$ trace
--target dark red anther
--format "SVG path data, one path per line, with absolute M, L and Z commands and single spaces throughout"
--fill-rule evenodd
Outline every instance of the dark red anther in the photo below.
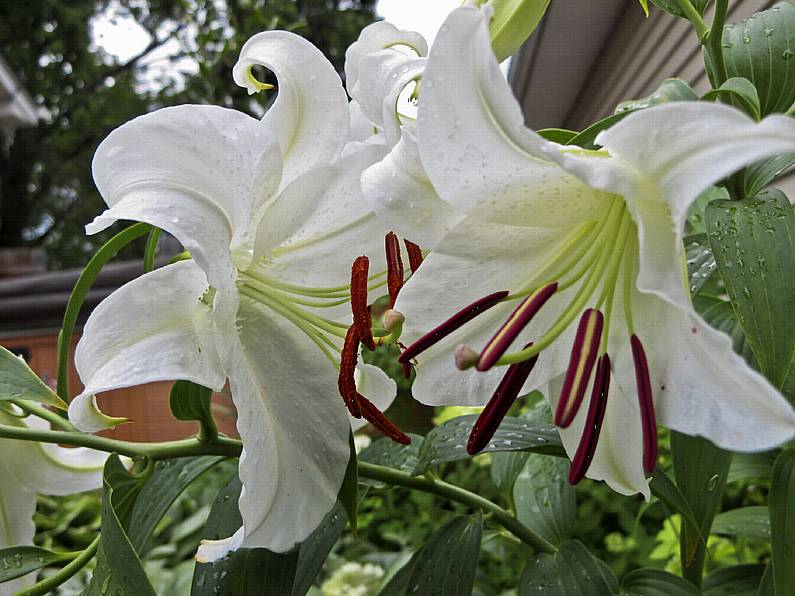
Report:
M 406 248 L 409 259 L 409 263 L 412 273 L 416 272 L 422 263 L 424 258 L 420 247 L 416 244 L 408 240 L 404 239 L 404 243 Z
M 477 370 L 482 371 L 489 370 L 507 350 L 519 334 L 529 323 L 535 315 L 557 290 L 557 282 L 542 287 L 525 298 L 517 307 L 483 349 L 475 366 Z
M 585 424 L 583 428 L 583 433 L 569 471 L 569 480 L 570 484 L 576 484 L 582 480 L 589 469 L 595 453 L 606 410 L 610 381 L 611 366 L 609 356 L 605 354 L 599 359 L 595 375 L 591 398 Z
M 398 443 L 407 444 L 411 444 L 411 438 L 404 433 L 391 421 L 371 402 L 365 397 L 357 393 L 357 400 L 361 407 L 363 417 L 377 429 L 392 440 Z
M 372 333 L 372 323 L 370 311 L 367 304 L 368 290 L 369 259 L 365 256 L 359 256 L 355 260 L 352 266 L 351 273 L 351 305 L 353 316 L 353 323 L 357 330 L 359 339 L 370 351 L 374 351 L 376 347 Z
M 359 338 L 356 326 L 352 325 L 348 330 L 344 341 L 340 359 L 340 365 L 338 379 L 338 385 L 339 391 L 351 415 L 356 418 L 361 418 L 361 412 L 355 380 L 355 372 L 358 359 Z
M 418 339 L 405 349 L 397 360 L 401 363 L 408 362 L 422 352 L 440 341 L 471 320 L 497 304 L 508 295 L 509 291 L 499 291 L 484 297 L 468 305 L 457 312 L 451 317 L 429 332 Z
M 636 383 L 642 427 L 643 441 L 643 463 L 644 471 L 648 474 L 654 470 L 657 459 L 657 432 L 652 390 L 647 359 L 641 341 L 634 333 L 630 339 L 632 352 L 635 368 Z
M 467 452 L 471 455 L 475 455 L 485 448 L 494 435 L 502 421 L 517 397 L 538 359 L 537 355 L 528 360 L 509 366 L 499 385 L 476 421 L 471 431 L 467 445 Z
M 584 396 L 596 359 L 600 342 L 603 325 L 603 314 L 595 309 L 587 309 L 581 317 L 572 349 L 569 364 L 554 419 L 555 424 L 562 428 L 568 427 L 576 416 Z
M 387 268 L 387 283 L 390 300 L 389 307 L 393 308 L 404 280 L 404 272 L 398 237 L 393 232 L 389 232 L 385 237 L 385 248 Z

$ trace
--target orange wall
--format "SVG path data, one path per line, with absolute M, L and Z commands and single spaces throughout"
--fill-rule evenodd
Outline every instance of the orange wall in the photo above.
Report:
M 134 441 L 159 441 L 183 438 L 195 433 L 197 429 L 196 423 L 178 421 L 171 416 L 168 400 L 171 382 L 157 382 L 100 394 L 97 399 L 101 409 L 108 415 L 128 417 L 133 423 L 124 424 L 100 434 L 119 439 Z M 45 382 L 55 388 L 57 372 L 57 332 L 49 332 L 42 335 L 30 335 L 2 338 L 0 344 L 12 351 L 25 348 L 29 355 L 28 364 Z M 213 408 L 220 431 L 231 436 L 236 436 L 234 407 L 227 392 L 213 395 Z M 69 382 L 71 394 L 76 396 L 83 388 L 73 364 L 74 349 L 80 336 L 75 336 L 70 361 Z

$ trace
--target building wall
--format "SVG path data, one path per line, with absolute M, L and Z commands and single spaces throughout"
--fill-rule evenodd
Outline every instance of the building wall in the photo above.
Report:
M 141 442 L 180 439 L 196 433 L 197 423 L 178 421 L 171 416 L 168 400 L 172 382 L 158 382 L 104 393 L 98 396 L 99 407 L 108 415 L 130 418 L 131 422 L 100 434 L 118 439 Z M 24 352 L 29 365 L 45 383 L 55 388 L 57 372 L 57 331 L 45 331 L 22 335 L 17 335 L 0 338 L 0 345 L 16 353 Z M 213 395 L 213 409 L 220 431 L 231 436 L 236 436 L 235 423 L 235 410 L 228 393 Z M 71 395 L 76 395 L 83 389 L 73 365 L 74 349 L 80 336 L 75 335 L 70 361 L 69 382 Z

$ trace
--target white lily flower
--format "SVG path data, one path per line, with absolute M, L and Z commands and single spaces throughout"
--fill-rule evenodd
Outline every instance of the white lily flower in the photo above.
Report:
M 335 70 L 314 46 L 292 33 L 271 31 L 254 36 L 243 48 L 234 79 L 254 92 L 264 86 L 251 77 L 252 64 L 264 65 L 278 75 L 279 95 L 261 122 L 239 112 L 209 106 L 183 106 L 159 110 L 121 126 L 100 145 L 93 162 L 94 178 L 109 208 L 86 228 L 92 234 L 119 219 L 139 220 L 160 227 L 179 239 L 193 258 L 150 272 L 120 288 L 95 309 L 85 326 L 74 360 L 86 389 L 70 405 L 70 418 L 85 430 L 96 431 L 94 393 L 159 380 L 189 380 L 219 391 L 228 379 L 238 414 L 237 426 L 243 445 L 239 473 L 243 486 L 239 504 L 244 526 L 231 538 L 202 545 L 196 558 L 209 562 L 239 547 L 263 547 L 282 553 L 305 539 L 334 505 L 348 463 L 350 423 L 337 387 L 365 394 L 375 405 L 360 404 L 363 416 L 377 423 L 396 393 L 395 384 L 379 368 L 356 363 L 357 342 L 342 344 L 350 324 L 352 301 L 366 313 L 366 290 L 383 286 L 383 261 L 368 281 L 367 268 L 359 269 L 357 288 L 350 288 L 351 264 L 360 254 L 381 255 L 385 230 L 360 194 L 359 173 L 385 155 L 385 147 L 364 144 L 342 154 L 348 131 L 348 101 Z M 338 374 L 343 347 L 347 356 Z
M 777 154 L 795 151 L 795 121 L 779 114 L 756 124 L 731 106 L 703 103 L 670 104 L 637 112 L 597 137 L 601 152 L 551 144 L 524 127 L 522 113 L 491 52 L 486 13 L 471 6 L 453 10 L 436 39 L 423 76 L 417 130 L 421 162 L 443 205 L 422 205 L 412 231 L 410 197 L 389 198 L 386 192 L 367 192 L 379 213 L 400 212 L 401 232 L 412 239 L 437 233 L 431 254 L 401 292 L 395 308 L 406 316 L 403 340 L 417 342 L 400 357 L 405 363 L 416 357 L 415 397 L 427 404 L 483 405 L 494 394 L 471 437 L 470 452 L 481 450 L 519 391 L 550 384 L 548 395 L 565 449 L 573 460 L 572 482 L 586 474 L 625 494 L 650 494 L 646 478 L 656 461 L 656 422 L 688 434 L 704 436 L 723 448 L 738 451 L 764 450 L 785 442 L 795 434 L 795 412 L 788 402 L 732 350 L 730 338 L 707 325 L 694 311 L 683 277 L 682 229 L 688 206 L 703 190 L 747 164 Z M 494 364 L 511 365 L 504 379 Z
M 35 529 L 33 515 L 36 509 L 36 494 L 55 495 L 66 495 L 96 489 L 102 487 L 102 471 L 107 454 L 87 448 L 65 448 L 58 445 L 11 439 L 0 439 L 0 500 L 0 548 L 33 544 Z M 49 430 L 49 424 L 33 415 L 24 418 L 0 409 L 0 424 L 40 430 Z M 28 575 L 0 584 L 0 596 L 7 596 L 34 582 L 35 574 Z

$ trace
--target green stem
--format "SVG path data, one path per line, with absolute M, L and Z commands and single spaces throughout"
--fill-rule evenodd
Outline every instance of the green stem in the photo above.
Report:
M 702 17 L 691 3 L 690 0 L 677 0 L 677 3 L 683 12 L 685 16 L 692 24 L 698 36 L 700 43 L 704 43 L 709 33 L 709 29 Z
M 100 540 L 100 535 L 97 536 L 88 547 L 69 563 L 54 574 L 31 586 L 16 593 L 15 596 L 37 596 L 47 594 L 71 578 L 87 564 L 96 554 Z
M 236 457 L 240 455 L 242 444 L 237 440 L 221 437 L 211 442 L 201 442 L 195 438 L 157 443 L 137 443 L 77 432 L 42 430 L 0 424 L 0 438 L 6 438 L 87 447 L 102 451 L 133 457 L 144 456 L 155 460 L 202 455 L 217 455 Z
M 151 272 L 154 268 L 154 262 L 156 250 L 161 233 L 161 228 L 152 228 L 149 233 L 145 249 L 143 263 L 145 273 Z
M 708 36 L 706 46 L 707 51 L 710 56 L 713 67 L 714 84 L 715 88 L 719 87 L 727 80 L 728 76 L 724 59 L 722 41 L 723 31 L 727 16 L 728 6 L 728 0 L 716 0 L 714 16 Z
M 519 521 L 505 510 L 485 498 L 461 488 L 440 480 L 433 480 L 426 477 L 413 476 L 405 472 L 365 462 L 358 461 L 358 476 L 429 493 L 444 497 L 490 514 L 493 520 L 497 522 L 535 550 L 552 554 L 557 551 L 556 547 Z
M 117 234 L 97 251 L 79 277 L 73 289 L 66 307 L 62 327 L 58 336 L 58 360 L 57 393 L 67 403 L 70 399 L 68 384 L 68 363 L 72 337 L 78 316 L 86 296 L 104 265 L 122 248 L 136 239 L 148 233 L 151 226 L 145 223 L 137 223 Z
M 65 418 L 56 413 L 45 408 L 34 404 L 26 400 L 9 400 L 18 407 L 29 414 L 34 415 L 47 421 L 64 431 L 76 431 L 75 427 Z

